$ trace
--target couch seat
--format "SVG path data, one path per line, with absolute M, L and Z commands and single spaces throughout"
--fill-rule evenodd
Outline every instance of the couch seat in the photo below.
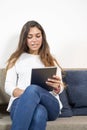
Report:
M 47 124 L 47 129 L 45 130 L 87 130 L 87 116 L 72 116 L 74 117 L 64 118 L 58 118 L 57 120 L 53 121 L 48 121 Z M 10 116 L 8 115 L 4 115 L 6 116 L 2 115 L 0 119 L 0 130 L 10 130 L 11 122 Z

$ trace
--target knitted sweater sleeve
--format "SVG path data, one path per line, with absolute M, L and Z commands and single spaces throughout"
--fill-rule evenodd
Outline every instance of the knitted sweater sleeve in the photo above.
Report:
M 8 95 L 12 96 L 13 94 L 13 90 L 16 88 L 17 76 L 16 70 L 14 65 L 13 67 L 8 70 L 6 75 L 5 86 L 5 91 Z

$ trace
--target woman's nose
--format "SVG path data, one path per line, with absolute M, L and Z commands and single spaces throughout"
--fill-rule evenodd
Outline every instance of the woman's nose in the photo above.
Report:
M 35 37 L 33 37 L 32 41 L 36 41 L 38 39 Z

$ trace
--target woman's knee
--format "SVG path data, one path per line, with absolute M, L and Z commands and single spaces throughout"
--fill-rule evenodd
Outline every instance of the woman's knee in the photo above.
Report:
M 30 92 L 34 92 L 38 91 L 38 90 L 40 87 L 36 85 L 32 84 L 33 85 L 28 86 L 25 91 L 25 92 L 29 93 Z

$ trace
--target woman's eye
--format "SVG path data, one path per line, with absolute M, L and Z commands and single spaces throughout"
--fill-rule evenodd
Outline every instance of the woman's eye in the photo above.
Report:
M 35 35 L 37 36 L 32 37 L 34 36 L 27 36 L 28 39 L 39 38 L 42 36 L 40 35 Z
M 40 38 L 39 34 L 38 36 L 35 37 Z
M 30 39 L 33 37 L 29 36 L 26 38 Z

